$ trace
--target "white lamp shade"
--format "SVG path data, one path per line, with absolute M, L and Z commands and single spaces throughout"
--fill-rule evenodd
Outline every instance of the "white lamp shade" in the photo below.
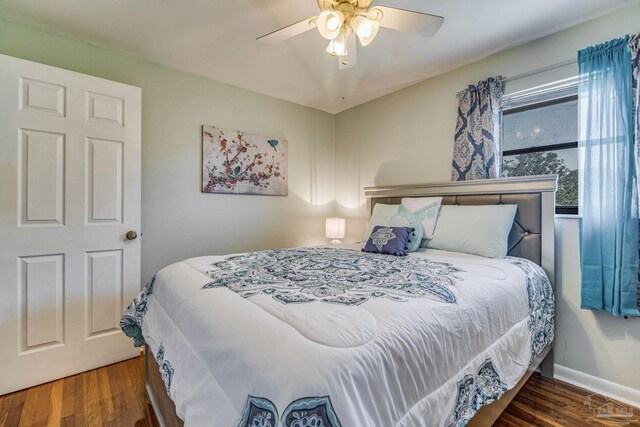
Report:
M 358 37 L 363 47 L 371 43 L 376 36 L 378 32 L 379 28 L 379 24 L 377 21 L 371 20 L 364 16 L 358 15 L 351 20 L 350 25 Z
M 339 33 L 344 21 L 344 16 L 341 12 L 335 11 L 324 11 L 317 17 L 317 26 L 321 36 L 328 40 L 334 39 Z
M 326 238 L 335 239 L 343 239 L 345 236 L 345 228 L 346 222 L 345 218 L 331 217 L 333 218 L 326 218 L 326 222 L 325 233 Z

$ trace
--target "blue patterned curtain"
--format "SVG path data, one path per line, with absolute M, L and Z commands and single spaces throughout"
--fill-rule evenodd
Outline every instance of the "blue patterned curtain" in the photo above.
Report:
M 501 162 L 500 143 L 502 107 L 503 83 L 503 77 L 499 76 L 479 82 L 476 86 L 472 85 L 458 94 L 458 117 L 456 125 L 454 151 L 453 155 L 452 180 L 457 181 L 492 178 L 500 177 Z
M 582 308 L 607 311 L 617 316 L 640 316 L 637 297 L 639 246 L 636 160 L 634 140 L 631 51 L 627 37 L 582 50 L 578 54 L 579 71 L 580 147 L 584 154 L 583 169 L 581 239 Z

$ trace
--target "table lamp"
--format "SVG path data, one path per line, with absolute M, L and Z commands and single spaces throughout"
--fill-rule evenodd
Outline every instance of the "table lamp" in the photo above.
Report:
M 338 239 L 343 239 L 345 236 L 345 226 L 346 222 L 345 218 L 332 217 L 330 218 L 326 218 L 325 233 L 326 238 L 333 239 L 330 243 L 335 245 L 336 244 L 341 244 L 342 242 Z

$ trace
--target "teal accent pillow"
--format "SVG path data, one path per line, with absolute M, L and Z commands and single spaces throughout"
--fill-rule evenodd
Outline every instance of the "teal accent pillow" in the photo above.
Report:
M 450 206 L 446 205 L 441 207 L 433 238 L 427 242 L 429 248 L 458 252 L 474 254 L 491 258 L 504 258 L 508 251 L 508 239 L 517 209 L 517 205 Z
M 371 217 L 369 221 L 368 226 L 364 240 L 367 241 L 373 231 L 373 228 L 377 225 L 381 225 L 386 226 L 392 217 L 396 214 L 398 209 L 398 205 L 392 205 L 377 203 L 374 207 Z
M 377 203 L 375 206 L 368 226 L 366 239 L 368 240 L 375 226 L 396 227 L 404 227 L 415 229 L 409 239 L 407 251 L 412 252 L 419 248 L 424 232 L 422 223 L 419 217 L 411 212 L 404 205 L 390 205 Z
M 414 232 L 410 236 L 407 245 L 407 250 L 410 252 L 417 250 L 420 246 L 424 232 L 421 219 L 415 214 L 411 212 L 403 205 L 398 205 L 396 214 L 392 217 L 386 225 L 396 227 L 402 227 L 413 228 Z
M 401 204 L 420 218 L 423 225 L 424 233 L 423 239 L 432 239 L 441 203 L 443 197 L 410 197 L 408 198 L 403 198 Z

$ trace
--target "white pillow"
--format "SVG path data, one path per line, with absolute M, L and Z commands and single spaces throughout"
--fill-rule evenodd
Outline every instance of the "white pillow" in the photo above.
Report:
M 427 239 L 432 239 L 439 213 L 442 197 L 420 197 L 418 198 L 403 198 L 400 203 L 405 206 L 409 211 L 415 214 L 419 217 L 422 223 L 424 232 L 422 238 Z
M 429 248 L 480 255 L 491 258 L 504 258 L 508 250 L 508 238 L 517 209 L 517 205 L 494 205 L 472 206 L 446 205 L 441 208 L 433 238 L 428 243 Z

